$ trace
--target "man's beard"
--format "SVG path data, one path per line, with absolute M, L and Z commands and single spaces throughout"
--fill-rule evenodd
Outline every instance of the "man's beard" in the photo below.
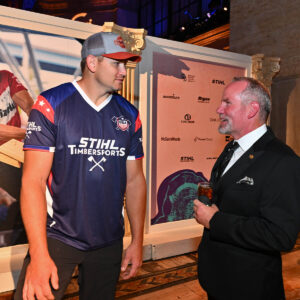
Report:
M 231 134 L 232 130 L 232 126 L 231 121 L 232 120 L 226 119 L 227 122 L 226 122 L 225 126 L 223 126 L 220 124 L 218 129 L 219 133 L 224 134 Z

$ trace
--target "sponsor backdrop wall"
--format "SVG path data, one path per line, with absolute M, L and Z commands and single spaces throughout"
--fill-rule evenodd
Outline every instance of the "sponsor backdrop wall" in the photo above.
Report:
M 245 76 L 245 68 L 236 67 L 210 63 L 203 61 L 154 52 L 153 63 L 154 84 L 153 89 L 153 146 L 152 177 L 153 181 L 151 193 L 152 204 L 151 209 L 151 224 L 191 219 L 193 215 L 193 201 L 197 195 L 197 185 L 199 181 L 209 181 L 211 168 L 229 137 L 218 134 L 218 119 L 216 111 L 220 101 L 225 84 L 229 83 L 234 76 Z M 182 71 L 182 78 L 165 75 L 169 67 L 175 65 L 179 59 L 188 69 Z
M 146 145 L 146 163 L 148 186 L 148 232 L 170 227 L 196 225 L 193 216 L 193 201 L 197 196 L 197 184 L 201 181 L 209 181 L 212 167 L 230 137 L 218 133 L 218 117 L 216 110 L 220 102 L 225 85 L 231 82 L 233 77 L 249 75 L 250 57 L 186 44 L 147 37 L 147 47 L 143 53 L 143 59 L 140 65 L 141 80 L 140 99 L 145 99 L 145 85 L 147 85 L 148 100 L 147 113 L 142 110 L 143 124 L 149 131 L 144 135 L 147 139 Z M 143 101 L 139 104 L 143 107 Z

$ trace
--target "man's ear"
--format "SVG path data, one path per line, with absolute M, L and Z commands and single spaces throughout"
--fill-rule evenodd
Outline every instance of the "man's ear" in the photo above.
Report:
M 258 114 L 260 110 L 260 106 L 258 102 L 256 101 L 252 101 L 249 105 L 250 108 L 248 114 L 248 118 L 250 119 L 254 117 Z
M 93 73 L 94 73 L 96 69 L 97 57 L 96 57 L 92 55 L 88 55 L 86 58 L 86 65 L 89 70 Z

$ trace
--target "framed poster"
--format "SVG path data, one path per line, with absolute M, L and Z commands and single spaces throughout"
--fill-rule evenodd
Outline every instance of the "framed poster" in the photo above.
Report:
M 45 90 L 65 82 L 73 81 L 80 73 L 80 57 L 81 45 L 79 41 L 73 38 L 55 35 L 47 33 L 32 31 L 27 31 L 23 29 L 0 25 L 0 127 L 0 154 L 2 148 L 7 147 L 11 141 L 5 131 L 5 128 L 17 129 L 22 128 L 26 129 L 29 111 L 24 111 L 23 107 L 28 107 L 23 102 L 34 102 L 38 94 Z M 25 233 L 21 218 L 19 204 L 19 199 L 22 169 L 22 165 L 12 165 L 0 157 L 0 247 L 12 246 L 19 244 L 23 244 L 27 242 Z M 20 116 L 21 122 L 16 122 L 17 112 Z M 23 100 L 19 102 L 15 102 L 15 96 Z M 28 92 L 27 97 L 21 92 L 27 90 Z M 19 107 L 15 103 L 20 103 Z M 33 125 L 32 130 L 36 129 Z
M 140 99 L 147 98 L 147 105 L 140 100 L 142 121 L 146 126 L 145 134 L 146 138 L 146 161 L 145 165 L 147 177 L 148 191 L 147 229 L 149 233 L 178 227 L 195 226 L 195 221 L 193 217 L 193 201 L 197 196 L 197 184 L 201 181 L 208 181 L 213 164 L 231 137 L 218 134 L 218 117 L 216 110 L 220 103 L 224 88 L 235 76 L 250 76 L 251 58 L 247 56 L 170 41 L 147 37 L 147 44 L 140 67 Z
M 81 74 L 80 68 L 81 54 L 81 41 L 85 39 L 90 35 L 101 30 L 100 26 L 78 22 L 6 7 L 0 5 L 0 125 L 2 129 L 9 124 L 10 118 L 17 110 L 20 115 L 20 125 L 13 127 L 25 128 L 27 124 L 27 115 L 22 108 L 15 105 L 13 99 L 15 94 L 26 89 L 34 102 L 37 95 L 43 91 L 62 83 L 72 81 Z M 21 180 L 22 164 L 11 165 L 3 158 L 2 149 L 8 143 L 5 138 L 1 140 L 1 129 L 0 131 L 0 271 L 0 292 L 14 289 L 24 256 L 27 250 L 26 237 L 20 213 L 19 199 Z

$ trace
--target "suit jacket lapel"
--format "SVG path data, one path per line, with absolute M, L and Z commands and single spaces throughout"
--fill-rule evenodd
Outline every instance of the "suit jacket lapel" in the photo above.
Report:
M 240 179 L 242 175 L 250 166 L 254 164 L 257 159 L 264 153 L 265 146 L 275 137 L 271 131 L 272 130 L 268 130 L 265 134 L 248 149 L 235 163 L 221 178 L 214 186 L 214 192 L 216 193 L 220 192 L 220 189 L 227 188 L 230 184 L 234 183 Z M 219 162 L 217 160 L 216 164 Z M 216 167 L 214 166 L 213 170 Z

